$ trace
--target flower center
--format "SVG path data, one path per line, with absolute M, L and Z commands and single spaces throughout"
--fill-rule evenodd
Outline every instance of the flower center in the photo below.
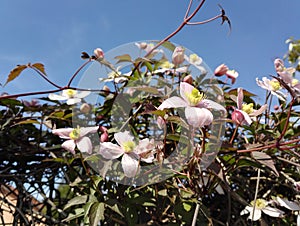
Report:
M 201 94 L 198 89 L 194 88 L 193 88 L 192 92 L 188 94 L 187 93 L 187 98 L 191 106 L 192 105 L 196 105 L 202 100 L 206 97 L 205 96 L 202 92 Z
M 127 141 L 122 144 L 123 148 L 127 154 L 128 153 L 129 153 L 133 151 L 136 145 L 135 144 L 133 141 Z
M 276 91 L 280 89 L 281 87 L 279 81 L 275 80 L 271 80 L 273 81 L 270 81 L 270 84 L 273 90 Z
M 77 93 L 77 91 L 72 89 L 65 89 L 67 90 L 63 90 L 63 95 L 69 97 L 69 98 L 73 98 Z
M 160 66 L 162 67 L 160 68 L 173 68 L 174 66 L 174 64 L 170 63 L 170 62 L 166 60 L 162 62 Z
M 257 199 L 255 205 L 256 208 L 258 209 L 262 209 L 266 207 L 267 205 L 267 201 L 263 199 Z M 251 201 L 251 205 L 254 206 L 254 201 Z
M 299 82 L 299 80 L 295 79 L 293 79 L 292 82 L 292 86 L 294 86 L 298 84 Z
M 77 129 L 73 129 L 71 133 L 70 132 L 69 136 L 72 140 L 76 140 L 80 138 L 80 128 L 75 128 Z
M 190 57 L 190 61 L 193 63 L 197 63 L 195 62 L 199 61 L 199 59 L 200 59 L 198 55 L 194 53 L 195 54 L 191 54 Z
M 253 108 L 253 103 L 249 103 L 251 104 L 243 104 L 242 107 L 242 111 L 246 112 L 248 114 L 252 113 L 254 111 Z

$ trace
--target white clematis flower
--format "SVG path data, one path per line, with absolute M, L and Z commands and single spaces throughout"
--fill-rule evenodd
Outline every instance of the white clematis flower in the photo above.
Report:
M 244 210 L 241 211 L 240 215 L 250 214 L 249 215 L 248 219 L 255 221 L 259 220 L 261 218 L 262 212 L 272 217 L 282 217 L 284 213 L 284 212 L 276 208 L 270 207 L 267 205 L 269 204 L 266 200 L 262 199 L 257 199 L 254 207 L 254 201 L 251 202 L 249 206 L 246 206 Z
M 57 95 L 57 94 L 50 93 L 48 97 L 49 97 L 50 100 L 67 100 L 67 104 L 70 105 L 72 105 L 81 102 L 81 99 L 87 96 L 92 92 L 88 91 L 84 91 L 78 92 L 77 90 L 71 89 L 67 89 L 63 90 L 61 95 Z
M 263 77 L 261 82 L 257 77 L 256 79 L 257 85 L 264 89 L 265 89 L 271 92 L 271 94 L 272 94 L 278 97 L 280 100 L 285 101 L 285 94 L 278 90 L 281 89 L 281 86 L 278 80 L 274 79 L 271 80 L 265 77 Z
M 135 177 L 138 171 L 139 160 L 149 163 L 153 162 L 154 158 L 153 152 L 152 152 L 155 148 L 154 141 L 147 138 L 139 141 L 139 143 L 134 142 L 134 137 L 130 135 L 128 131 L 123 132 L 114 133 L 114 137 L 117 143 L 116 144 L 109 142 L 104 142 L 100 144 L 100 148 L 99 152 L 104 158 L 109 159 L 116 159 L 122 156 L 121 163 L 125 176 L 130 178 Z
M 98 126 L 94 126 L 96 127 L 90 127 L 64 128 L 56 129 L 52 130 L 52 133 L 59 136 L 60 138 L 67 139 L 61 146 L 65 149 L 69 151 L 73 154 L 75 154 L 75 150 L 76 146 L 82 152 L 86 152 L 90 154 L 92 153 L 92 145 L 91 141 L 86 135 L 90 133 L 94 133 L 98 131 Z
M 180 82 L 180 97 L 176 96 L 171 97 L 165 100 L 157 109 L 162 110 L 168 108 L 174 108 L 185 107 L 185 114 L 188 124 L 195 128 L 206 126 L 211 124 L 213 120 L 213 114 L 206 108 L 213 108 L 221 111 L 226 112 L 225 108 L 221 105 L 213 101 L 206 99 L 204 94 L 199 92 L 195 87 L 185 82 Z

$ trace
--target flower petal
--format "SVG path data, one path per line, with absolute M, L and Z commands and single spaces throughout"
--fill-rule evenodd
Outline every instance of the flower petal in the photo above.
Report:
M 160 110 L 162 110 L 168 108 L 173 108 L 184 107 L 188 106 L 188 102 L 187 102 L 183 99 L 179 97 L 175 96 L 169 98 L 164 101 L 163 102 L 158 108 Z
M 227 112 L 225 108 L 220 104 L 211 100 L 206 99 L 200 102 L 203 103 L 204 103 L 205 107 L 208 108 L 214 109 L 220 111 L 221 111 L 225 114 Z
M 284 212 L 276 208 L 273 208 L 268 206 L 262 209 L 262 211 L 266 214 L 272 217 L 281 217 L 284 213 Z
M 87 152 L 89 154 L 93 153 L 92 152 L 92 144 L 91 140 L 87 137 L 83 137 L 78 140 L 76 142 L 78 149 L 82 152 Z
M 288 199 L 279 198 L 281 197 L 276 197 L 276 199 L 280 205 L 281 206 L 282 206 L 290 210 L 295 211 L 300 211 L 300 207 L 299 203 L 287 200 Z
M 138 161 L 135 157 L 134 155 L 128 154 L 124 154 L 121 161 L 122 166 L 124 173 L 126 177 L 130 177 L 131 178 L 136 176 L 138 169 Z
M 100 147 L 99 152 L 104 158 L 109 159 L 114 159 L 119 158 L 123 153 L 124 155 L 124 150 L 119 146 L 110 142 L 102 142 L 104 143 L 100 143 Z
M 134 139 L 134 138 L 132 135 L 131 136 L 129 131 L 124 131 L 126 132 L 119 132 L 114 134 L 114 137 L 117 142 L 120 146 L 122 146 L 124 142 L 133 141 Z
M 236 109 L 236 111 L 240 112 L 244 117 L 244 121 L 243 124 L 248 124 L 249 126 L 252 122 L 252 120 L 249 115 L 245 112 L 241 110 Z
M 92 92 L 90 91 L 80 91 L 82 92 L 78 92 L 75 96 L 75 98 L 83 98 L 87 96 Z
M 79 98 L 72 98 L 68 99 L 66 103 L 69 105 L 71 105 L 81 102 L 81 99 Z
M 213 116 L 211 112 L 207 109 L 203 108 L 191 107 L 186 107 L 185 110 L 185 115 L 187 119 L 189 125 L 193 126 L 195 128 L 200 128 L 206 125 L 210 125 L 211 124 L 213 120 Z
M 237 106 L 240 111 L 242 109 L 243 97 L 243 89 L 242 88 L 238 88 L 237 91 Z
M 75 151 L 76 145 L 74 140 L 69 140 L 65 141 L 64 143 L 62 143 L 61 147 L 70 152 L 73 154 L 75 154 Z
M 66 139 L 70 139 L 70 134 L 73 130 L 73 128 L 59 128 L 61 129 L 56 129 L 52 130 L 52 133 L 59 136 L 61 138 Z
M 48 96 L 49 99 L 52 100 L 64 100 L 68 99 L 68 97 L 60 95 L 54 94 L 55 93 L 50 93 Z
M 185 82 L 181 82 L 180 85 L 180 94 L 183 99 L 184 99 L 186 103 L 189 103 L 188 96 L 187 98 L 186 94 L 191 94 L 192 92 L 195 88 L 194 86 L 190 85 L 190 84 Z
M 97 126 L 93 126 L 95 127 L 81 127 L 80 130 L 80 137 L 82 137 L 89 133 L 93 133 L 97 132 L 97 131 L 99 127 Z
M 250 117 L 257 116 L 261 114 L 267 109 L 268 105 L 266 104 L 262 106 L 261 105 L 260 109 L 256 110 L 250 114 L 249 115 Z

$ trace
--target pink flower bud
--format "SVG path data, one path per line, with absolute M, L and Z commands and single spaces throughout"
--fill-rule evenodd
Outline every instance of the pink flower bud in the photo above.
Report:
M 224 64 L 219 65 L 217 68 L 216 68 L 214 72 L 215 76 L 219 76 L 217 77 L 222 76 L 228 71 L 228 67 Z
M 98 59 L 103 59 L 104 57 L 104 53 L 102 49 L 101 48 L 97 48 L 94 50 L 94 54 L 97 59 L 100 58 Z
M 99 129 L 101 133 L 107 132 L 107 128 L 104 126 L 99 126 Z
M 227 70 L 226 75 L 228 78 L 232 80 L 232 82 L 230 83 L 234 84 L 236 80 L 236 79 L 238 76 L 239 75 L 237 71 L 233 70 Z
M 284 69 L 284 63 L 281 59 L 277 58 L 274 60 L 274 65 L 276 72 L 282 72 Z
M 187 75 L 187 76 L 183 78 L 183 82 L 184 82 L 188 83 L 192 85 L 193 81 L 192 75 L 188 74 L 190 75 Z
M 105 132 L 101 134 L 100 137 L 100 142 L 105 142 L 109 141 L 109 137 L 107 132 Z
M 179 46 L 177 47 L 176 47 L 172 55 L 172 60 L 173 64 L 178 65 L 182 64 L 184 61 L 184 48 Z
M 238 110 L 234 110 L 231 115 L 231 118 L 233 122 L 239 125 L 241 125 L 245 119 L 243 114 L 239 111 Z
M 90 112 L 91 110 L 91 106 L 89 104 L 85 103 L 83 103 L 80 107 L 80 112 L 86 114 Z

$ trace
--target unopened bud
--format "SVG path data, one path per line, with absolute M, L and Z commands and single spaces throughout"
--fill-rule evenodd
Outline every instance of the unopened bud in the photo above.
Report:
M 108 133 L 106 132 L 105 132 L 101 134 L 100 137 L 100 142 L 107 142 L 109 139 Z
M 188 74 L 190 75 L 187 75 L 187 76 L 183 78 L 183 82 L 185 82 L 191 84 L 193 83 L 193 79 L 192 75 Z
M 177 47 L 176 47 L 172 55 L 172 60 L 173 64 L 178 65 L 182 64 L 184 61 L 184 48 L 179 46 Z
M 277 58 L 274 60 L 274 65 L 276 72 L 282 72 L 284 69 L 284 63 L 281 59 Z
M 80 107 L 80 112 L 86 114 L 90 112 L 91 110 L 91 106 L 89 104 L 85 103 L 83 103 Z
M 104 57 L 104 53 L 102 49 L 101 48 L 97 48 L 94 50 L 94 54 L 97 59 L 100 58 L 98 59 L 103 59 Z
M 245 119 L 243 114 L 239 111 L 238 110 L 234 110 L 231 115 L 231 118 L 233 122 L 239 125 L 241 125 Z

